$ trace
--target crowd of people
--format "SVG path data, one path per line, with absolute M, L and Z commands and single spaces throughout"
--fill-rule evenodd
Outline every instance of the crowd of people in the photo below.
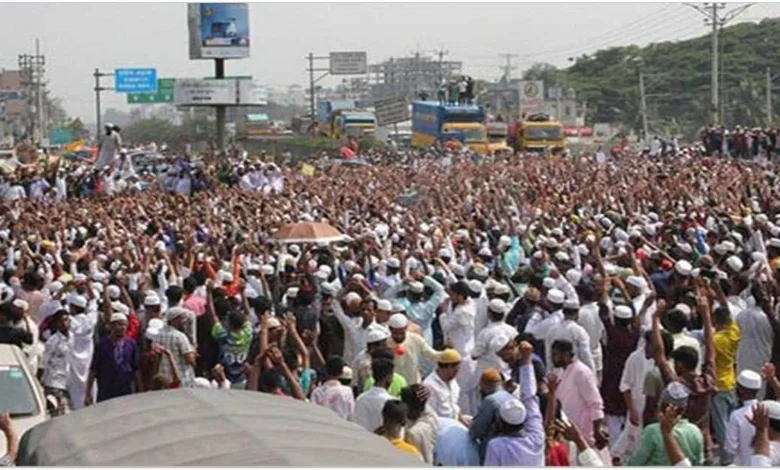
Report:
M 476 162 L 469 155 L 440 158 L 358 166 L 334 165 L 310 175 L 245 156 L 201 167 L 211 183 L 197 191 L 179 192 L 152 178 L 143 190 L 61 194 L 58 182 L 40 190 L 8 182 L 0 206 L 0 342 L 18 345 L 53 403 L 55 416 L 133 393 L 189 387 L 258 391 L 325 407 L 427 464 L 444 466 L 773 465 L 780 464 L 779 298 L 780 230 L 777 165 L 709 158 L 650 159 L 635 155 L 615 160 L 510 157 Z M 274 235 L 286 224 L 325 222 L 345 235 L 344 239 L 288 242 Z M 0 426 L 10 444 L 4 463 L 14 462 L 13 421 L 3 415 Z
M 728 157 L 743 159 L 752 159 L 761 157 L 771 159 L 780 153 L 780 147 L 778 141 L 778 130 L 774 128 L 764 128 L 758 127 L 752 128 L 737 126 L 731 130 L 722 125 L 703 128 L 700 133 L 701 144 L 704 154 L 713 156 Z

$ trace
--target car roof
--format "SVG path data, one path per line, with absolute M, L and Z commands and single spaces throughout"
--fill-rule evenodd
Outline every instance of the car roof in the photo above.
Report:
M 23 353 L 17 346 L 8 344 L 0 344 L 0 364 L 5 365 L 19 365 L 24 367 L 24 357 Z

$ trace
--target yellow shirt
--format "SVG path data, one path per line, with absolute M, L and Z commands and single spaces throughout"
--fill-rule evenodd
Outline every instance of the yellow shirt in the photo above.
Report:
M 412 445 L 400 439 L 389 439 L 389 441 L 393 446 L 402 451 L 422 459 L 422 456 L 418 449 Z
M 732 320 L 726 327 L 721 330 L 714 332 L 713 338 L 713 342 L 715 353 L 715 385 L 717 391 L 727 391 L 734 390 L 736 386 L 735 360 L 740 338 L 740 330 L 737 322 Z

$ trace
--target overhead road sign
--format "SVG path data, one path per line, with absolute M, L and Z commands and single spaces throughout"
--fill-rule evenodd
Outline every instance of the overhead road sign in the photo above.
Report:
M 115 70 L 114 76 L 115 78 L 115 91 L 122 93 L 132 93 L 136 92 L 153 93 L 157 91 L 157 82 L 156 69 L 152 68 L 121 68 Z
M 367 54 L 364 50 L 363 52 L 330 52 L 330 75 L 356 75 L 365 74 L 367 71 Z
M 174 100 L 174 91 L 175 79 L 171 78 L 157 79 L 157 92 L 151 93 L 127 93 L 127 104 L 143 104 L 166 103 L 172 103 Z

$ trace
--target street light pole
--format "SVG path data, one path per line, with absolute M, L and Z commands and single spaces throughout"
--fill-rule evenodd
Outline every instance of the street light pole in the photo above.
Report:
M 642 118 L 643 134 L 643 139 L 646 143 L 648 140 L 649 130 L 647 116 L 647 110 L 645 88 L 644 79 L 644 75 L 642 70 L 640 67 L 639 74 L 640 102 L 640 110 Z
M 220 151 L 224 150 L 225 128 L 226 112 L 226 108 L 223 104 L 215 106 L 216 112 L 216 146 L 219 152 Z M 217 58 L 215 61 L 215 79 L 225 79 L 225 58 Z
M 101 87 L 100 82 L 100 77 L 107 76 L 113 76 L 113 73 L 103 73 L 96 67 L 93 75 L 95 79 L 95 85 L 94 89 L 96 98 L 96 139 L 100 140 L 102 126 L 101 125 L 101 106 L 100 95 L 102 91 L 114 90 L 110 87 Z
M 771 70 L 768 66 L 766 69 L 766 125 L 771 127 L 773 120 L 772 97 L 772 91 L 771 89 L 772 85 L 772 81 Z

